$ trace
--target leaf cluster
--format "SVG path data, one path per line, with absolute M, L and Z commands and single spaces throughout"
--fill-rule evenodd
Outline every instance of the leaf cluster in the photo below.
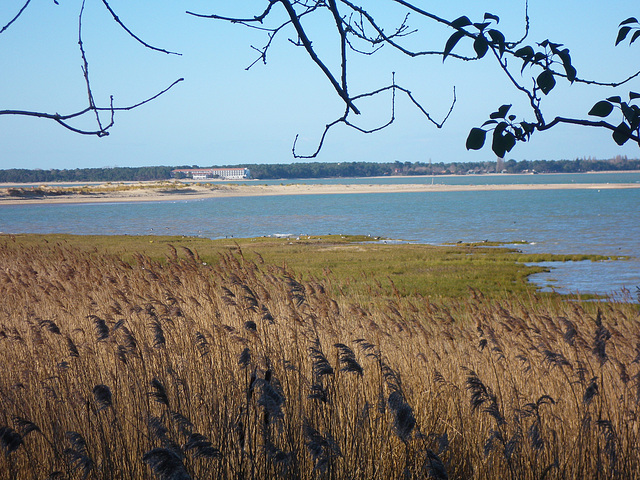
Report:
M 489 28 L 493 22 L 499 23 L 499 17 L 490 13 L 485 13 L 482 22 L 473 23 L 467 16 L 462 16 L 451 22 L 450 26 L 457 30 L 447 40 L 443 54 L 443 63 L 458 43 L 465 36 L 473 39 L 473 47 L 478 59 L 483 58 L 486 54 L 490 47 L 498 50 L 500 57 L 504 54 L 506 47 L 506 43 L 504 35 L 498 30 L 494 28 Z M 464 27 L 472 27 L 476 30 L 467 31 Z
M 528 141 L 531 135 L 535 130 L 535 124 L 524 121 L 516 122 L 516 115 L 511 114 L 507 115 L 512 105 L 502 105 L 499 109 L 491 114 L 489 119 L 480 128 L 476 127 L 471 130 L 466 141 L 466 146 L 467 150 L 479 150 L 485 145 L 487 132 L 492 131 L 492 149 L 499 158 L 504 158 L 505 154 L 511 151 L 518 141 Z
M 589 112 L 589 115 L 598 117 L 605 118 L 612 114 L 615 109 L 619 110 L 622 114 L 622 121 L 617 125 L 613 131 L 612 136 L 614 140 L 618 145 L 622 146 L 632 137 L 635 131 L 636 137 L 640 131 L 640 108 L 637 104 L 631 103 L 640 99 L 640 94 L 635 92 L 629 92 L 629 102 L 622 101 L 621 96 L 615 96 L 609 97 L 596 103 Z
M 517 87 L 528 95 L 536 118 L 536 122 L 515 122 L 516 115 L 507 115 L 511 105 L 503 105 L 480 127 L 472 128 L 467 138 L 466 145 L 467 150 L 479 150 L 484 146 L 488 132 L 493 131 L 492 148 L 495 154 L 501 158 L 514 147 L 517 141 L 527 142 L 535 130 L 546 130 L 560 123 L 567 123 L 577 125 L 601 127 L 611 130 L 614 141 L 621 146 L 631 139 L 640 142 L 640 107 L 634 103 L 640 96 L 637 92 L 629 92 L 629 102 L 623 101 L 620 96 L 612 96 L 597 102 L 587 114 L 604 119 L 613 113 L 614 109 L 620 110 L 623 119 L 617 125 L 603 121 L 597 122 L 586 119 L 575 119 L 559 117 L 548 123 L 544 120 L 540 104 L 542 98 L 538 92 L 547 95 L 556 87 L 556 77 L 564 77 L 572 84 L 577 80 L 584 83 L 596 83 L 577 79 L 577 71 L 572 62 L 569 49 L 558 43 L 545 40 L 536 45 L 542 49 L 535 49 L 531 45 L 524 46 L 514 51 L 508 50 L 513 56 L 522 60 L 521 75 L 526 67 L 537 66 L 543 70 L 535 77 L 533 90 L 526 88 L 512 80 Z M 640 37 L 640 24 L 635 17 L 630 17 L 619 24 L 616 46 L 626 39 L 631 32 L 630 45 Z M 564 73 L 555 69 L 553 65 L 561 65 Z M 504 70 L 508 72 L 506 61 L 501 62 Z M 610 86 L 618 86 L 621 84 L 611 84 Z
M 546 96 L 555 87 L 556 83 L 555 76 L 560 75 L 551 68 L 556 64 L 561 64 L 564 70 L 566 78 L 572 83 L 576 80 L 577 71 L 572 62 L 569 50 L 568 48 L 562 48 L 562 44 L 552 42 L 547 39 L 537 45 L 545 50 L 535 51 L 533 47 L 529 46 L 525 46 L 515 51 L 514 56 L 522 60 L 521 74 L 526 67 L 536 65 L 543 68 L 542 72 L 536 77 L 536 85 Z
M 629 45 L 633 44 L 640 36 L 640 22 L 634 17 L 630 17 L 619 24 L 619 29 L 615 44 L 616 46 L 626 39 L 626 38 L 631 31 L 634 31 L 629 41 Z

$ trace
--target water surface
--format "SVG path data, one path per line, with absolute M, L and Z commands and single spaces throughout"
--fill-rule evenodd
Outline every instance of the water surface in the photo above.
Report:
M 344 234 L 363 234 L 420 243 L 437 244 L 454 242 L 501 241 L 507 242 L 524 240 L 529 244 L 517 247 L 529 252 L 572 254 L 593 254 L 634 257 L 629 260 L 612 262 L 583 262 L 549 265 L 554 269 L 550 274 L 532 277 L 537 284 L 563 292 L 599 293 L 606 294 L 626 288 L 633 292 L 640 283 L 640 189 L 559 190 L 381 193 L 218 198 L 183 201 L 50 205 L 0 205 L 0 232 L 16 233 L 129 234 L 183 235 L 210 238 L 266 236 L 277 234 L 303 235 Z M 559 183 L 613 183 L 640 181 L 640 174 L 575 174 L 571 175 L 515 175 L 444 177 L 435 179 L 461 182 L 514 181 L 516 177 L 526 177 L 520 183 L 554 179 Z M 341 179 L 340 183 L 418 183 L 414 177 L 372 179 Z M 288 183 L 312 183 L 309 179 Z M 429 183 L 431 178 L 418 177 Z

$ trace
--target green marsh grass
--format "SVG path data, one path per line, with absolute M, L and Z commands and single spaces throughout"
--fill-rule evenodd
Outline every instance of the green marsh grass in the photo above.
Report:
M 410 244 L 388 244 L 372 241 L 372 237 L 338 235 L 282 238 L 262 237 L 247 239 L 234 238 L 214 240 L 192 237 L 157 236 L 81 236 L 55 234 L 51 235 L 22 235 L 3 238 L 14 238 L 18 244 L 37 246 L 44 242 L 57 243 L 82 251 L 112 253 L 129 262 L 133 261 L 138 254 L 143 254 L 159 262 L 166 262 L 168 245 L 175 245 L 179 255 L 184 255 L 181 246 L 197 251 L 202 261 L 211 265 L 217 262 L 220 254 L 242 250 L 245 258 L 254 262 L 264 262 L 289 268 L 306 280 L 330 277 L 330 286 L 337 285 L 339 291 L 365 295 L 372 290 L 382 291 L 385 297 L 400 295 L 452 298 L 466 297 L 471 286 L 490 298 L 514 294 L 529 294 L 535 292 L 535 286 L 527 282 L 528 275 L 546 270 L 542 267 L 524 265 L 531 262 L 585 260 L 599 261 L 608 259 L 603 256 L 523 254 L 511 247 L 487 247 L 483 244 L 470 244 L 437 246 Z
M 486 296 L 477 288 L 458 296 L 389 293 L 388 285 L 371 283 L 362 289 L 342 285 L 359 279 L 326 272 L 322 277 L 297 271 L 284 262 L 267 260 L 250 241 L 206 253 L 146 237 L 92 245 L 92 239 L 3 237 L 0 244 L 0 354 L 3 360 L 0 388 L 0 478 L 126 479 L 285 478 L 377 479 L 402 478 L 498 479 L 637 478 L 640 474 L 638 407 L 640 388 L 638 305 L 623 303 L 581 303 L 528 291 L 514 295 Z M 149 256 L 129 248 L 136 242 L 151 249 Z

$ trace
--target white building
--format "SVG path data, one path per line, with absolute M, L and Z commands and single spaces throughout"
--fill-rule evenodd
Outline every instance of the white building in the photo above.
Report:
M 174 177 L 178 174 L 183 174 L 187 177 L 200 180 L 217 178 L 231 180 L 237 180 L 250 178 L 250 170 L 247 168 L 204 168 L 202 169 L 177 169 L 172 171 L 172 176 Z

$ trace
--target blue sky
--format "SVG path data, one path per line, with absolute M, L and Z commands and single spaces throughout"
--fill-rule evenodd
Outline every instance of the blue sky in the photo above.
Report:
M 256 57 L 251 45 L 260 46 L 267 40 L 264 33 L 239 26 L 185 15 L 185 10 L 232 15 L 258 14 L 265 1 L 157 0 L 153 2 L 113 0 L 109 3 L 129 28 L 152 45 L 183 53 L 178 57 L 150 51 L 137 43 L 117 25 L 99 0 L 88 0 L 82 29 L 96 103 L 107 106 L 111 94 L 118 106 L 136 103 L 182 77 L 186 80 L 164 96 L 136 110 L 116 114 L 116 124 L 107 138 L 82 137 L 46 120 L 0 115 L 0 168 L 68 168 L 157 165 L 208 165 L 294 162 L 290 148 L 298 133 L 300 154 L 313 151 L 325 124 L 340 116 L 344 107 L 329 84 L 302 49 L 291 44 L 292 30 L 281 33 L 270 50 L 267 64 L 244 70 Z M 478 62 L 443 61 L 438 56 L 412 59 L 386 48 L 372 56 L 350 55 L 351 94 L 365 92 L 389 84 L 393 71 L 399 84 L 412 91 L 434 118 L 440 119 L 447 113 L 455 85 L 458 101 L 451 117 L 441 130 L 434 127 L 402 97 L 398 99 L 395 125 L 370 136 L 340 126 L 331 131 L 316 161 L 430 161 L 436 162 L 496 160 L 489 148 L 471 152 L 464 149 L 468 130 L 483 123 L 501 104 L 514 104 L 513 113 L 530 115 L 524 97 L 515 90 L 488 57 Z M 85 107 L 86 98 L 77 39 L 79 0 L 33 0 L 20 19 L 0 37 L 0 108 L 66 113 Z M 614 46 L 619 21 L 639 13 L 636 1 L 530 0 L 529 11 L 531 19 L 530 45 L 548 38 L 569 47 L 580 77 L 605 81 L 617 80 L 635 72 L 640 44 Z M 580 157 L 609 158 L 618 155 L 639 156 L 638 145 L 617 146 L 605 130 L 562 125 L 534 137 L 530 143 L 517 145 L 506 158 L 523 159 L 572 159 Z M 421 7 L 450 20 L 464 14 L 478 22 L 486 11 L 501 16 L 499 27 L 509 39 L 519 38 L 524 30 L 524 2 L 512 0 L 478 2 L 468 1 L 416 1 Z M 640 91 L 640 81 L 615 89 L 559 85 L 542 103 L 548 119 L 556 115 L 584 117 L 595 101 L 614 94 L 626 96 L 629 90 Z M 331 18 L 325 15 L 306 23 L 319 53 L 331 67 L 338 62 Z M 441 50 L 452 31 L 416 19 L 410 23 L 420 30 L 406 41 Z M 389 95 L 361 104 L 363 113 L 358 123 L 368 128 L 386 122 L 390 112 Z M 382 0 L 368 2 L 389 29 L 403 16 L 400 11 Z M 0 6 L 0 25 L 6 24 L 24 4 L 24 0 L 3 0 Z M 461 42 L 456 51 L 471 54 L 470 44 Z

